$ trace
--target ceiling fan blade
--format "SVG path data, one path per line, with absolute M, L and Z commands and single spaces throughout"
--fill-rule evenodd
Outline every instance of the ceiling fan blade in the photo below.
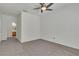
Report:
M 43 13 L 43 10 L 41 10 L 41 13 Z
M 51 3 L 47 5 L 47 8 L 54 4 L 55 3 Z
M 46 4 L 44 3 L 40 3 L 40 5 Z
M 36 7 L 38 8 L 33 8 L 36 9 L 40 9 L 42 7 Z
M 47 9 L 45 10 L 51 11 L 54 9 Z
M 43 7 L 45 3 L 40 3 L 41 7 Z
M 43 5 L 43 3 L 40 3 L 40 5 Z

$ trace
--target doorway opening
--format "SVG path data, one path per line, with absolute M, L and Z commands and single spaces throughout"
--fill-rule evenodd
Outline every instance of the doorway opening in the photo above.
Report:
M 12 22 L 12 30 L 11 34 L 12 38 L 16 38 L 16 23 L 14 22 Z

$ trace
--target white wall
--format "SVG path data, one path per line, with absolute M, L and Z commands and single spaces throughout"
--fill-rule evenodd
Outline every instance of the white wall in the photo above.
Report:
M 16 37 L 20 42 L 21 40 L 21 15 L 20 13 L 17 17 L 17 21 L 16 32 Z
M 1 23 L 2 19 L 1 21 L 1 14 L 0 17 L 0 41 L 1 43 L 2 35 L 2 30 Z
M 40 36 L 40 20 L 38 16 L 24 12 L 21 13 L 21 18 L 20 17 L 18 17 L 18 21 L 17 22 L 19 22 L 19 23 L 17 23 L 17 27 L 19 27 L 17 28 L 17 31 L 19 30 L 19 32 L 17 32 L 19 34 L 17 35 L 18 37 L 17 37 L 21 42 L 27 42 L 28 41 L 39 39 Z M 19 20 L 19 18 L 21 19 Z M 19 28 L 21 29 L 19 30 Z M 20 27 L 19 26 L 20 26 Z M 19 32 L 20 32 L 20 33 Z M 19 37 L 20 37 L 20 38 Z
M 72 47 L 77 48 L 79 49 L 79 4 L 69 4 L 69 5 L 63 8 L 60 8 L 60 10 L 56 10 L 51 12 L 52 13 L 42 15 L 40 18 L 42 19 L 40 19 L 41 21 L 41 38 L 45 39 L 46 40 L 54 42 L 65 45 Z

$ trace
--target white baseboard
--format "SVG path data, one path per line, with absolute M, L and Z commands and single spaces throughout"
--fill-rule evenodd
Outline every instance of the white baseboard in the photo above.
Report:
M 40 39 L 38 38 L 29 38 L 29 40 L 21 40 L 20 42 L 22 43 L 31 41 Z
M 39 37 L 41 38 L 31 38 L 28 40 L 18 40 L 22 43 L 27 42 L 39 39 L 42 39 L 47 41 L 52 42 L 59 44 L 66 46 L 77 49 L 79 49 L 79 47 L 72 45 L 67 44 L 62 42 L 57 41 L 57 38 L 56 40 L 54 39 L 43 37 Z
M 57 42 L 56 40 L 48 38 L 42 37 L 41 39 L 51 42 L 52 42 L 62 45 L 73 48 L 78 49 L 79 49 L 79 47 L 72 45 L 72 46 L 68 44 L 65 44 L 61 42 Z

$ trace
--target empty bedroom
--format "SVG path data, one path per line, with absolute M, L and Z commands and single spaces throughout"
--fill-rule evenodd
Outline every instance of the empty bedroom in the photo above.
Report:
M 0 3 L 0 56 L 79 56 L 79 3 Z

